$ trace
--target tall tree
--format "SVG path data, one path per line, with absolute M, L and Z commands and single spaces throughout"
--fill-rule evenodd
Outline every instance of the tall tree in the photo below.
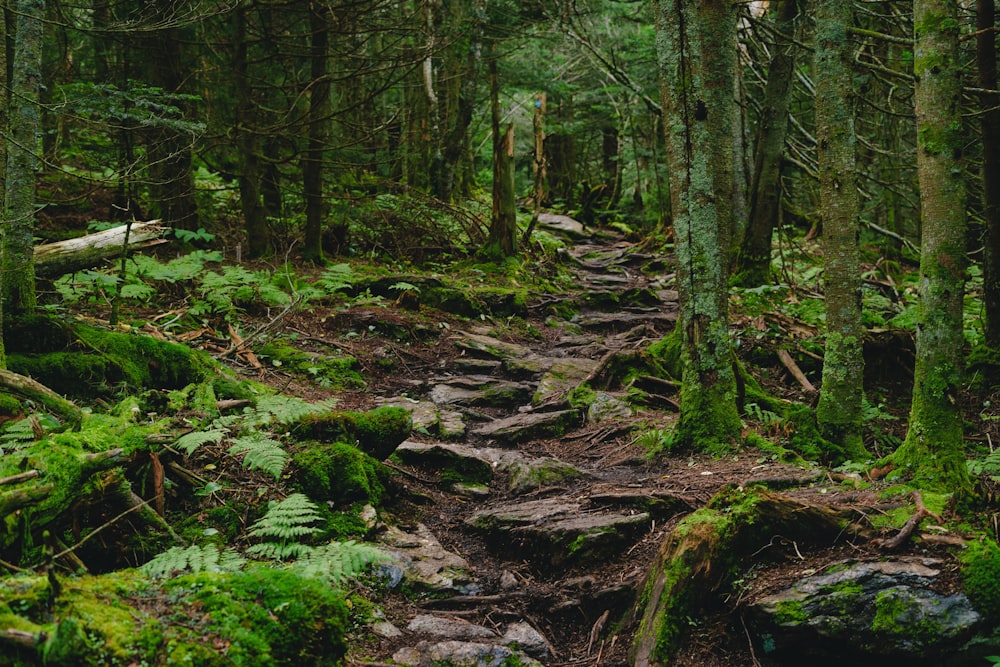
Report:
M 821 391 L 816 413 L 822 436 L 841 447 L 846 458 L 863 457 L 865 453 L 862 442 L 863 364 L 858 199 L 856 180 L 856 142 L 854 118 L 853 47 L 847 31 L 852 22 L 852 0 L 819 0 L 817 4 L 815 48 L 816 126 L 823 230 L 824 288 L 827 327 Z
M 5 211 L 3 247 L 3 306 L 7 313 L 24 313 L 33 311 L 36 305 L 35 278 L 32 257 L 36 194 L 35 180 L 38 162 L 38 136 L 40 124 L 39 97 L 41 82 L 41 58 L 44 10 L 44 0 L 18 0 L 15 5 L 16 21 L 15 51 L 12 71 L 5 195 Z
M 487 244 L 484 251 L 487 256 L 500 258 L 513 256 L 516 252 L 517 237 L 513 160 L 514 154 L 514 135 L 513 124 L 508 124 L 507 129 L 501 133 L 501 116 L 499 98 L 499 80 L 497 68 L 497 57 L 495 41 L 490 41 L 488 56 L 493 154 L 493 174 L 492 211 Z
M 987 345 L 995 349 L 1000 349 L 1000 108 L 991 94 L 983 93 L 981 99 L 980 121 L 982 134 L 983 160 L 982 170 L 985 237 L 984 252 L 984 283 L 985 337 Z M 977 0 L 977 57 L 979 84 L 984 90 L 995 90 L 998 84 L 996 45 L 996 11 L 994 0 Z
M 917 167 L 921 207 L 921 239 L 919 297 L 916 333 L 916 359 L 909 427 L 905 441 L 893 455 L 894 462 L 910 468 L 917 483 L 961 495 L 972 490 L 963 450 L 963 432 L 959 398 L 962 373 L 962 349 L 964 342 L 962 315 L 967 257 L 965 253 L 966 199 L 962 153 L 966 139 L 962 127 L 962 65 L 959 56 L 959 25 L 957 0 L 914 0 L 914 64 L 917 131 Z
M 311 79 L 309 86 L 309 102 L 307 122 L 308 142 L 302 165 L 306 217 L 303 256 L 308 259 L 321 262 L 323 258 L 322 237 L 325 210 L 323 185 L 324 159 L 329 132 L 331 99 L 331 85 L 329 73 L 330 9 L 328 3 L 321 0 L 309 0 L 310 49 L 309 56 Z
M 779 218 L 782 195 L 781 168 L 785 147 L 789 102 L 795 62 L 794 27 L 800 0 L 778 0 L 774 5 L 774 30 L 778 37 L 774 45 L 768 70 L 766 87 L 757 127 L 754 160 L 749 203 L 749 219 L 745 235 L 737 257 L 736 279 L 740 285 L 747 287 L 761 286 L 770 283 L 772 237 Z
M 678 438 L 681 443 L 699 449 L 720 449 L 728 446 L 739 437 L 741 425 L 736 402 L 736 385 L 728 326 L 728 291 L 726 266 L 732 226 L 733 155 L 736 103 L 733 97 L 736 63 L 736 5 L 726 0 L 661 0 L 658 7 L 657 41 L 672 212 L 675 226 L 683 372 Z

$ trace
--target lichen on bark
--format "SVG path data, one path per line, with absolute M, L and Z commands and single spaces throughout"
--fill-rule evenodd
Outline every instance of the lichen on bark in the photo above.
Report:
M 733 131 L 736 109 L 733 93 L 736 73 L 736 5 L 723 1 L 663 0 L 657 7 L 657 48 L 670 179 L 671 204 L 676 234 L 683 369 L 680 418 L 676 432 L 677 443 L 695 449 L 716 451 L 730 446 L 738 437 L 741 425 L 736 404 L 736 388 L 731 345 L 728 333 L 728 291 L 726 269 L 733 215 Z

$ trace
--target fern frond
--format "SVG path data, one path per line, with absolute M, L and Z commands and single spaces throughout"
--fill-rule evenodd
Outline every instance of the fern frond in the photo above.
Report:
M 969 472 L 974 475 L 1000 476 L 1000 448 L 997 448 L 984 458 L 968 461 Z
M 253 524 L 248 534 L 252 537 L 266 539 L 263 543 L 250 547 L 247 552 L 261 557 L 280 560 L 296 557 L 308 547 L 299 542 L 300 538 L 317 533 L 319 529 L 311 525 L 322 518 L 318 511 L 318 507 L 303 494 L 296 493 L 279 502 L 273 503 L 263 517 Z
M 335 542 L 304 550 L 293 566 L 307 576 L 321 577 L 334 586 L 341 586 L 345 579 L 355 578 L 373 564 L 392 560 L 389 555 L 375 546 L 350 540 L 345 542 Z
M 254 432 L 246 436 L 236 439 L 228 451 L 230 455 L 244 454 L 243 465 L 249 469 L 259 469 L 273 475 L 275 479 L 279 479 L 289 456 L 280 443 L 258 432 Z
M 213 572 L 234 572 L 240 570 L 246 561 L 232 548 L 220 549 L 212 545 L 193 545 L 186 548 L 173 547 L 153 558 L 139 569 L 150 577 L 159 578 L 167 577 L 186 572 L 195 573 L 206 571 Z
M 219 443 L 226 434 L 225 430 L 215 429 L 206 431 L 194 431 L 186 434 L 178 438 L 174 443 L 174 447 L 190 455 L 199 447 L 208 442 Z
M 1 448 L 0 455 L 5 450 L 10 451 L 14 451 L 28 447 L 35 441 L 35 435 L 30 418 L 25 418 L 13 422 L 9 422 L 4 426 L 0 441 Z
M 336 399 L 332 398 L 313 403 L 308 402 L 300 398 L 280 395 L 265 395 L 258 399 L 254 410 L 258 415 L 257 419 L 260 426 L 272 423 L 288 424 L 298 420 L 307 415 L 323 413 L 332 410 L 336 404 Z

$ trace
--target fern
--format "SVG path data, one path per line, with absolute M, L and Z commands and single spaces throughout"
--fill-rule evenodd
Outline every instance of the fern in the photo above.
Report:
M 30 446 L 36 440 L 30 417 L 35 417 L 44 428 L 49 430 L 60 427 L 60 423 L 47 414 L 37 414 L 13 422 L 9 422 L 4 426 L 3 431 L 0 435 L 0 456 L 5 451 L 16 451 Z
M 274 423 L 285 425 L 296 421 L 307 415 L 318 414 L 332 410 L 336 404 L 336 399 L 332 398 L 313 403 L 308 402 L 300 398 L 280 395 L 265 395 L 258 399 L 255 407 L 247 412 L 251 416 L 250 423 L 257 425 L 267 425 Z
M 967 463 L 970 474 L 975 475 L 985 475 L 995 477 L 1000 476 L 1000 447 L 981 459 L 971 460 Z
M 227 548 L 222 550 L 212 545 L 193 545 L 186 548 L 173 547 L 160 554 L 138 569 L 151 577 L 158 578 L 168 577 L 176 573 L 196 573 L 205 571 L 212 572 L 234 572 L 240 570 L 245 563 L 245 559 L 233 549 Z
M 390 556 L 375 546 L 360 543 L 351 540 L 344 542 L 334 542 L 324 545 L 303 550 L 293 566 L 305 575 L 323 578 L 333 586 L 341 586 L 345 579 L 354 578 L 372 564 L 390 560 Z
M 343 289 L 352 285 L 353 277 L 353 273 L 351 267 L 345 263 L 333 265 L 327 268 L 319 279 L 315 282 L 315 286 L 322 289 L 328 294 L 334 294 Z
M 225 430 L 214 429 L 206 431 L 196 431 L 185 434 L 176 440 L 174 444 L 175 448 L 185 452 L 189 457 L 199 447 L 204 444 L 209 442 L 216 443 L 220 442 L 226 434 Z
M 267 539 L 263 543 L 250 547 L 247 552 L 267 559 L 282 560 L 297 557 L 310 548 L 298 540 L 302 538 L 320 532 L 317 527 L 309 525 L 321 519 L 317 506 L 303 494 L 296 493 L 279 502 L 273 503 L 263 517 L 253 524 L 248 534 L 252 537 Z
M 246 436 L 235 439 L 228 451 L 230 455 L 244 454 L 243 466 L 250 469 L 259 469 L 273 475 L 277 481 L 280 477 L 288 457 L 280 442 L 269 438 L 258 432 L 254 432 Z

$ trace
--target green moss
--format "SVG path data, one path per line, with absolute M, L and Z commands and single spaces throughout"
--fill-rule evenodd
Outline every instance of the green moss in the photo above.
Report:
M 963 588 L 965 593 L 978 611 L 993 622 L 1000 621 L 1000 546 L 990 538 L 985 540 L 971 543 L 961 555 Z
M 355 447 L 344 443 L 335 442 L 327 444 L 317 443 L 311 444 L 292 458 L 294 469 L 292 476 L 293 481 L 307 496 L 316 501 L 328 501 L 339 504 L 361 501 L 377 504 L 385 490 L 382 480 L 388 474 L 379 462 Z
M 799 600 L 782 600 L 777 603 L 774 616 L 775 622 L 780 625 L 791 626 L 798 626 L 804 624 L 810 617 Z
M 583 410 L 587 409 L 593 403 L 597 396 L 596 391 L 590 387 L 586 382 L 570 390 L 567 395 L 567 399 L 571 407 Z
M 180 577 L 165 584 L 164 590 L 179 596 L 175 616 L 191 628 L 180 632 L 184 639 L 208 640 L 214 638 L 227 647 L 225 654 L 228 664 L 245 665 L 335 665 L 346 653 L 345 635 L 348 612 L 341 593 L 331 588 L 320 580 L 304 577 L 292 570 L 258 567 L 241 572 L 225 575 L 205 573 Z M 180 626 L 171 626 L 173 632 Z
M 412 416 L 409 410 L 401 407 L 385 406 L 367 412 L 337 411 L 305 416 L 291 427 L 291 432 L 301 439 L 310 439 L 356 443 L 359 448 L 379 460 L 384 460 L 409 436 L 412 429 Z
M 342 355 L 338 349 L 331 355 L 308 353 L 295 348 L 288 339 L 276 339 L 264 344 L 257 353 L 273 365 L 281 367 L 287 371 L 310 377 L 321 386 L 336 389 L 356 389 L 365 387 L 365 382 L 357 370 L 357 361 L 354 357 Z

